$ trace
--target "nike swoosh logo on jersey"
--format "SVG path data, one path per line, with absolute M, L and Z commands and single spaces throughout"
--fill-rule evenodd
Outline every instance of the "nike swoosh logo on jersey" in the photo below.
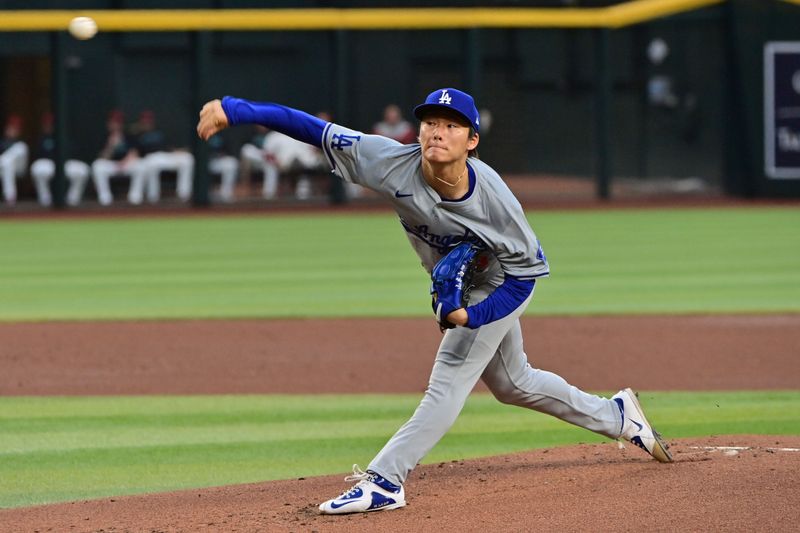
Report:
M 395 193 L 395 197 L 398 198 L 402 198 L 409 197 L 413 196 L 413 193 L 401 193 L 398 189 Z

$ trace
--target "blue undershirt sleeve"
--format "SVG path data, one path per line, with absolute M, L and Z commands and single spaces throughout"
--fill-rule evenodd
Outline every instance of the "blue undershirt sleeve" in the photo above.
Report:
M 222 99 L 222 106 L 231 126 L 243 124 L 259 124 L 289 136 L 295 139 L 321 148 L 323 132 L 327 124 L 326 122 L 305 112 L 277 104 L 254 102 L 233 97 L 227 96 Z
M 474 329 L 502 318 L 506 316 L 519 307 L 531 293 L 534 287 L 535 280 L 521 280 L 506 273 L 504 282 L 490 295 L 484 300 L 476 305 L 467 307 L 468 321 L 466 327 Z

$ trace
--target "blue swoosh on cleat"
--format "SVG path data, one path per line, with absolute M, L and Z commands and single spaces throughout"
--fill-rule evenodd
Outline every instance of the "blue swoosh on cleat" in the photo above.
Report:
M 395 197 L 398 198 L 402 198 L 409 197 L 413 196 L 413 193 L 401 193 L 398 189 L 395 193 Z
M 340 504 L 338 504 L 335 502 L 331 502 L 330 507 L 333 509 L 337 509 L 345 506 L 352 503 L 355 503 L 359 500 L 351 500 Z

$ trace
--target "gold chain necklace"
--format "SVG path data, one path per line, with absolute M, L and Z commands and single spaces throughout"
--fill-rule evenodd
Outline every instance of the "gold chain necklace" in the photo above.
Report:
M 465 169 L 454 183 L 449 182 L 439 177 L 434 174 L 434 178 L 443 183 L 451 187 L 454 187 L 458 185 L 463 178 L 466 173 L 467 169 L 467 167 L 465 167 Z

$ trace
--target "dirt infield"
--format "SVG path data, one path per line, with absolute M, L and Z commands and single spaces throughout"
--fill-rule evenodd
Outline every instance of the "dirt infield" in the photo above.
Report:
M 0 324 L 0 395 L 199 394 L 230 393 L 388 393 L 421 392 L 425 388 L 440 334 L 432 319 L 247 320 L 29 323 Z M 747 316 L 559 317 L 527 317 L 522 320 L 526 350 L 532 365 L 559 373 L 572 383 L 588 390 L 614 390 L 626 386 L 649 390 L 792 389 L 800 386 L 800 358 L 796 357 L 800 339 L 800 314 Z M 314 342 L 303 342 L 312 332 Z
M 800 490 L 800 437 L 726 436 L 673 442 L 676 464 L 660 465 L 632 446 L 621 452 L 614 443 L 559 448 L 477 460 L 423 466 L 414 471 L 407 485 L 409 506 L 399 511 L 342 517 L 322 517 L 316 513 L 316 504 L 347 488 L 340 475 L 143 496 L 115 498 L 0 511 L 0 531 L 446 531 L 705 530 L 744 531 L 790 530 L 800 521 L 796 497 Z M 384 392 L 422 392 L 440 334 L 431 319 L 405 319 L 337 320 L 266 320 L 0 324 L 0 395 Z M 650 390 L 766 389 L 797 388 L 800 365 L 795 349 L 800 343 L 800 315 L 748 316 L 525 318 L 523 326 L 528 357 L 535 366 L 558 372 L 580 388 L 609 391 L 627 385 Z M 735 445 L 743 450 L 705 448 Z M 314 342 L 301 342 L 313 331 Z

